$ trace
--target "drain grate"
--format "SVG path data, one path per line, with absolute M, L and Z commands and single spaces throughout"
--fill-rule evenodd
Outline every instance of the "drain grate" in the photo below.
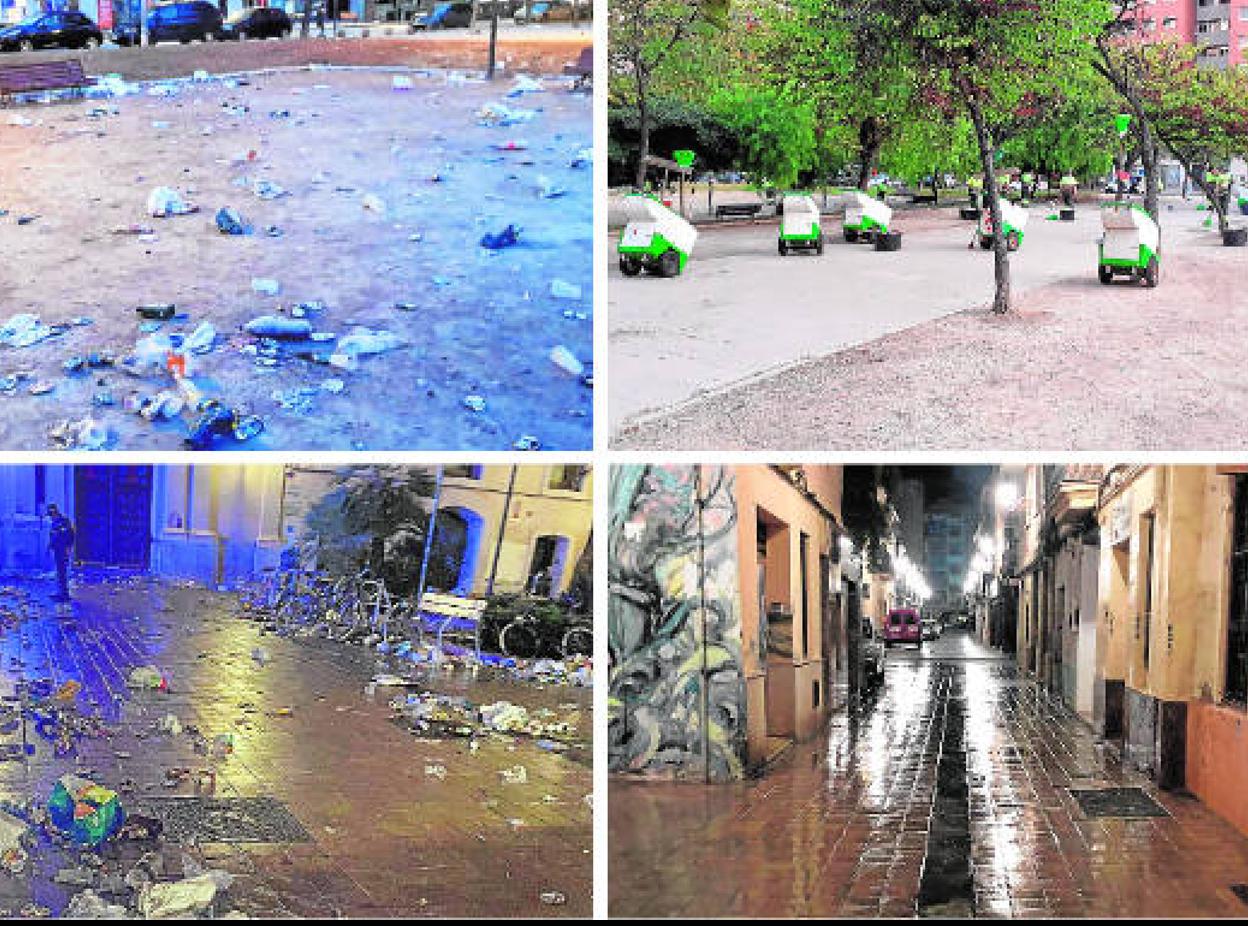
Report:
M 1145 818 L 1169 816 L 1165 809 L 1139 788 L 1070 789 L 1070 791 L 1087 817 Z
M 1233 884 L 1230 888 L 1237 898 L 1246 905 L 1248 905 L 1248 884 Z
M 226 798 L 171 797 L 146 799 L 139 804 L 138 812 L 161 819 L 166 834 L 176 840 L 192 840 L 211 843 L 278 843 L 310 841 L 310 835 L 284 804 L 270 797 Z

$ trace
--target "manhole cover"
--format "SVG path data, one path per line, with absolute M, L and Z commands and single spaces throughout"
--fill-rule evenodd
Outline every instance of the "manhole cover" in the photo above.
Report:
M 1087 817 L 1112 817 L 1127 818 L 1168 816 L 1166 811 L 1140 788 L 1106 788 L 1104 789 L 1069 789 L 1079 805 Z
M 156 817 L 162 821 L 166 835 L 177 840 L 193 839 L 200 842 L 239 843 L 277 843 L 310 841 L 310 836 L 302 825 L 281 802 L 269 797 L 227 798 L 171 797 L 146 799 L 139 804 L 136 812 Z

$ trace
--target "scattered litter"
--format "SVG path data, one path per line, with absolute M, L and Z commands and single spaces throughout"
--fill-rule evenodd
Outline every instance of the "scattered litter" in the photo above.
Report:
M 250 235 L 253 230 L 253 226 L 243 218 L 241 214 L 229 207 L 223 207 L 216 212 L 215 220 L 218 230 L 223 234 L 234 236 L 241 236 Z
M 580 361 L 563 345 L 555 346 L 550 352 L 549 358 L 559 369 L 572 376 L 577 377 L 581 376 L 585 369 L 584 364 Z
M 157 187 L 151 191 L 148 197 L 146 207 L 148 214 L 154 217 L 162 218 L 193 213 L 198 211 L 198 207 L 185 200 L 176 190 L 168 187 Z

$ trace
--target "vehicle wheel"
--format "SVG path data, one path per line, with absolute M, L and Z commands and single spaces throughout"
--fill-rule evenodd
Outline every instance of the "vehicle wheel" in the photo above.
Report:
M 857 241 L 859 236 L 858 231 L 851 229 L 845 229 L 844 234 L 845 240 L 852 243 Z
M 778 252 L 780 256 L 787 256 L 788 252 L 788 247 L 785 241 L 781 239 L 778 242 Z
M 667 278 L 671 278 L 680 274 L 680 258 L 678 253 L 673 250 L 668 250 L 659 258 L 659 271 L 660 275 Z
M 28 39 L 22 39 L 19 43 L 19 51 L 26 52 L 33 51 L 34 47 L 32 41 Z
M 1145 285 L 1150 288 L 1154 288 L 1158 285 L 1159 279 L 1159 265 L 1156 257 L 1151 257 L 1145 270 L 1144 277 Z
M 992 248 L 993 241 L 991 237 L 986 237 L 980 236 L 980 247 L 984 250 L 988 250 Z
M 1113 282 L 1114 274 L 1111 267 L 1104 265 L 1098 265 L 1098 277 L 1101 283 L 1105 285 L 1109 285 Z
M 574 626 L 564 634 L 561 644 L 561 651 L 565 658 L 576 656 L 591 656 L 593 652 L 593 638 L 592 631 L 586 627 Z
M 1017 232 L 1009 232 L 1006 237 L 1006 242 L 1007 250 L 1012 252 L 1017 251 L 1020 245 L 1020 238 Z
M 634 277 L 638 275 L 642 269 L 642 265 L 640 261 L 634 258 L 622 255 L 619 259 L 619 266 L 622 273 L 627 276 Z
M 505 655 L 520 658 L 531 658 L 537 654 L 538 640 L 536 632 L 526 624 L 518 622 L 512 622 L 504 627 L 499 635 L 499 642 L 500 648 Z
M 821 255 L 824 253 L 824 240 L 822 234 L 817 236 L 815 244 L 815 250 L 816 254 Z

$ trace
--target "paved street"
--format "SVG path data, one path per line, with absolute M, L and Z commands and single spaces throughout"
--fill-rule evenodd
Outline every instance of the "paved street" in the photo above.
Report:
M 1229 888 L 1248 881 L 1248 841 L 1190 797 L 1159 792 L 1120 765 L 1072 713 L 1015 673 L 1013 663 L 985 650 L 963 633 L 951 632 L 922 650 L 891 650 L 883 689 L 857 718 L 838 713 L 820 740 L 795 747 L 761 779 L 736 785 L 709 786 L 613 779 L 610 792 L 610 911 L 613 916 L 899 916 L 955 914 L 994 917 L 1157 917 L 1244 916 L 1248 909 Z M 1069 790 L 1111 787 L 1142 788 L 1166 813 L 1154 818 L 1088 817 Z
M 383 667 L 369 651 L 343 644 L 272 637 L 235 614 L 235 597 L 190 586 L 124 578 L 80 585 L 72 608 L 54 610 L 45 597 L 52 581 L 44 579 L 29 603 L 11 587 L 0 591 L 4 628 L 0 641 L 0 698 L 8 710 L 19 682 L 84 683 L 76 702 L 83 715 L 100 719 L 99 735 L 76 738 L 73 751 L 61 757 L 31 726 L 3 727 L 6 760 L 0 763 L 0 799 L 43 803 L 57 777 L 75 769 L 118 791 L 128 813 L 151 812 L 169 797 L 270 798 L 290 813 L 296 833 L 265 842 L 212 841 L 202 835 L 175 839 L 168 824 L 161 845 L 137 844 L 160 855 L 167 880 L 201 865 L 237 875 L 217 913 L 232 910 L 252 916 L 585 916 L 591 912 L 589 693 L 583 689 L 545 687 L 439 669 L 416 688 L 366 687 Z M 427 688 L 485 703 L 502 700 L 574 719 L 579 745 L 564 753 L 539 748 L 530 737 L 486 733 L 469 738 L 412 733 L 392 719 L 391 698 Z M 32 903 L 58 913 L 83 887 L 57 873 L 78 865 L 78 856 L 39 836 L 29 845 L 31 862 L 20 875 L 0 871 L 0 907 L 14 915 Z M 98 890 L 135 866 L 134 842 L 105 843 L 92 884 Z M 169 681 L 169 692 L 131 690 L 125 682 L 133 667 L 155 663 Z M 196 750 L 194 729 L 210 741 L 221 732 L 233 734 L 234 754 L 215 759 Z M 185 728 L 176 735 L 158 733 L 154 727 L 171 713 Z M 501 773 L 523 765 L 526 781 L 508 782 Z M 216 771 L 215 789 L 199 781 L 203 769 Z M 34 744 L 33 757 L 20 759 L 21 742 Z M 124 888 L 112 903 L 131 903 Z
M 611 421 L 613 444 L 622 448 L 915 449 L 1219 446 L 1227 441 L 1224 408 L 1241 397 L 1230 383 L 1239 367 L 1222 348 L 1248 308 L 1238 284 L 1244 252 L 1220 247 L 1191 201 L 1165 203 L 1162 285 L 1152 292 L 1124 284 L 1103 288 L 1094 275 L 1098 215 L 1085 203 L 1075 224 L 1046 221 L 1047 208 L 1034 206 L 1023 246 L 1011 259 L 1016 310 L 1004 319 L 986 311 L 992 288 L 991 256 L 966 247 L 971 228 L 951 213 L 902 213 L 896 223 L 906 234 L 901 252 L 883 254 L 832 238 L 824 256 L 776 256 L 773 225 L 703 231 L 686 277 L 625 279 L 614 268 L 611 280 Z M 1052 414 L 1034 415 L 1038 403 Z

